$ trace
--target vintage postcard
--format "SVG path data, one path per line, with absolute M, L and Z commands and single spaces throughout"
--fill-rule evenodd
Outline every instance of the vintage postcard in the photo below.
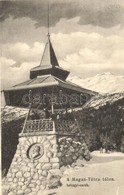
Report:
M 10 0 L 6 1 L 0 1 L 0 34 L 1 94 L 1 193 L 3 195 L 124 195 L 124 4 L 123 0 L 58 0 Z

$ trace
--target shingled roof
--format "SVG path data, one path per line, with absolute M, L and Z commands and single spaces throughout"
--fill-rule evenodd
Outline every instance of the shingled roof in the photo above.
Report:
M 11 91 L 27 89 L 41 88 L 46 87 L 59 86 L 64 88 L 73 90 L 78 92 L 87 93 L 92 95 L 96 95 L 96 92 L 83 88 L 79 86 L 68 81 L 63 81 L 54 76 L 50 75 L 47 75 L 43 76 L 39 76 L 36 78 L 29 80 L 28 80 L 24 82 L 14 86 L 4 91 Z

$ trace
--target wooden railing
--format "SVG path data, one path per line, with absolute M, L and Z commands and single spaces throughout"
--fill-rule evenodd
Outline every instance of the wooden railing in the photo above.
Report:
M 78 131 L 78 130 L 77 126 L 73 120 L 67 120 L 59 119 L 61 120 L 56 120 L 55 122 L 55 126 L 56 132 L 63 132 L 74 133 Z
M 23 133 L 29 133 L 38 132 L 49 131 L 53 131 L 53 121 L 50 119 L 41 119 L 43 120 L 39 119 L 41 120 L 28 120 L 26 123 Z
M 39 133 L 50 132 L 63 133 L 61 132 L 66 133 L 77 133 L 79 130 L 76 124 L 73 120 L 67 120 L 61 119 L 53 121 L 52 119 L 41 119 L 39 120 L 27 120 L 25 125 L 24 130 L 21 134 L 22 135 Z

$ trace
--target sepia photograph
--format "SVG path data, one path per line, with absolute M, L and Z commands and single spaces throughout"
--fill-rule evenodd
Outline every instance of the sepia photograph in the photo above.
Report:
M 34 0 L 4 0 L 0 2 L 0 61 L 1 79 L 0 83 L 1 91 L 0 99 L 1 115 L 0 119 L 1 123 L 1 154 L 0 173 L 1 171 L 0 192 L 1 195 L 124 195 L 124 0 Z

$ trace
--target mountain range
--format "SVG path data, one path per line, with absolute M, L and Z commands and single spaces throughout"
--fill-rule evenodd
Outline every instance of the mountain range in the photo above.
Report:
M 84 79 L 81 78 L 76 76 L 72 77 L 71 77 L 68 79 L 69 81 L 78 85 L 84 88 L 95 91 L 101 94 L 107 94 L 105 93 L 109 94 L 120 93 L 124 92 L 124 76 L 116 75 L 113 74 L 109 72 L 105 72 L 105 73 L 98 74 L 95 76 Z
M 103 72 L 105 73 L 98 74 L 95 76 L 84 79 L 77 76 L 69 77 L 68 80 L 69 81 L 82 87 L 90 90 L 98 92 L 98 93 L 106 98 L 106 94 L 108 99 L 109 96 L 107 95 L 116 95 L 115 97 L 118 99 L 116 96 L 123 97 L 124 97 L 124 76 L 116 75 L 113 74 L 109 72 Z M 1 106 L 2 108 L 5 104 L 4 98 L 5 97 L 1 96 Z M 99 99 L 100 101 L 101 97 L 101 95 L 100 97 L 97 97 L 97 104 Z M 118 95 L 116 94 L 119 93 Z M 111 97 L 110 98 L 111 100 Z

